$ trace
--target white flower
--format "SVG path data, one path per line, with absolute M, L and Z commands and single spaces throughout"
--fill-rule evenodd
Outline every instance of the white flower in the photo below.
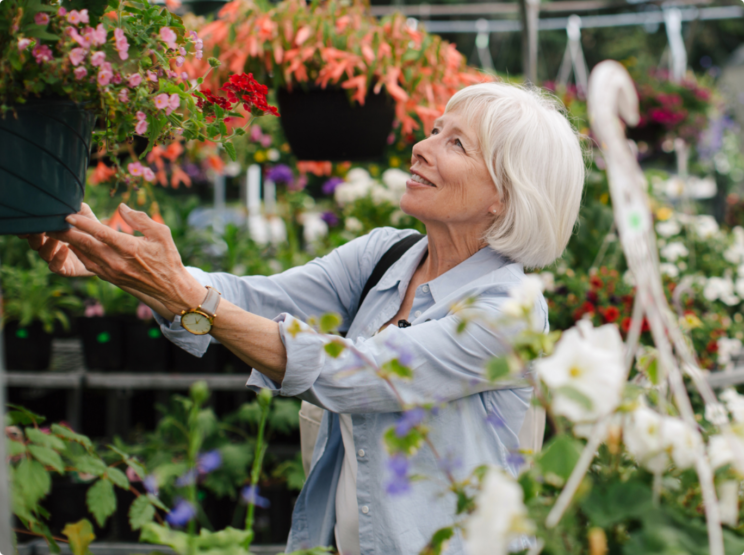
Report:
M 727 261 L 733 264 L 741 264 L 744 260 L 744 245 L 737 244 L 733 244 L 728 248 L 724 251 L 723 256 Z
M 514 318 L 521 318 L 527 315 L 531 315 L 531 319 L 532 329 L 538 331 L 542 329 L 543 323 L 537 316 L 534 311 L 535 303 L 542 294 L 544 287 L 542 279 L 537 274 L 527 274 L 520 282 L 509 290 L 509 298 L 503 303 L 502 308 L 503 312 L 507 315 Z
M 738 356 L 742 349 L 742 343 L 739 339 L 723 337 L 717 340 L 718 351 L 717 352 L 717 360 L 720 365 L 725 366 L 732 362 L 732 358 Z M 743 407 L 744 409 L 744 397 L 741 397 Z M 744 411 L 741 415 L 744 416 Z
M 334 197 L 337 203 L 342 206 L 349 204 L 359 199 L 364 198 L 368 195 L 374 182 L 370 180 L 366 181 L 358 181 L 341 183 L 335 188 Z
M 375 183 L 371 188 L 371 197 L 374 203 L 377 205 L 387 202 L 394 204 L 397 204 L 399 200 L 397 196 L 389 189 L 381 184 Z
M 465 544 L 468 555 L 506 555 L 509 551 L 509 544 L 523 535 L 533 532 L 534 526 L 527 516 L 527 510 L 524 505 L 522 487 L 500 469 L 490 468 L 484 479 L 482 489 L 475 499 L 476 509 L 465 524 Z
M 717 233 L 719 229 L 719 227 L 716 221 L 712 216 L 706 215 L 699 215 L 694 220 L 694 230 L 701 239 L 708 239 Z
M 616 325 L 605 325 L 594 329 L 589 321 L 580 321 L 577 326 L 566 331 L 558 343 L 552 355 L 536 361 L 535 366 L 538 375 L 551 390 L 553 397 L 552 409 L 575 423 L 592 422 L 614 411 L 620 403 L 622 391 L 626 380 L 622 340 Z M 590 407 L 580 399 L 583 395 L 589 401 Z
M 630 270 L 627 270 L 623 275 L 623 282 L 627 285 L 632 286 L 630 287 L 635 287 L 636 283 L 635 278 L 633 274 Z
M 683 257 L 687 257 L 689 253 L 688 250 L 683 243 L 677 241 L 668 244 L 660 250 L 661 256 L 667 260 L 671 262 L 675 262 L 678 258 Z
M 345 229 L 353 233 L 359 232 L 363 229 L 363 225 L 361 221 L 354 217 L 350 217 L 345 219 Z
M 709 438 L 708 447 L 708 455 L 713 470 L 732 463 L 734 459 L 732 451 L 727 437 L 720 435 L 716 435 Z
M 328 234 L 328 224 L 322 219 L 321 214 L 314 212 L 306 212 L 302 214 L 303 236 L 305 242 L 309 245 L 327 236 Z
M 717 190 L 716 182 L 712 177 L 700 178 L 691 175 L 687 180 L 686 192 L 688 197 L 698 199 L 705 199 L 715 197 Z
M 346 174 L 345 179 L 347 183 L 363 182 L 367 182 L 371 181 L 371 177 L 368 171 L 362 168 L 353 168 Z
M 410 179 L 411 175 L 408 173 L 396 168 L 391 168 L 382 173 L 382 181 L 388 189 L 400 196 L 406 191 L 406 181 Z
M 680 469 L 684 469 L 692 467 L 702 451 L 702 439 L 698 431 L 692 428 L 680 419 L 669 417 L 664 417 L 662 424 L 662 437 L 665 448 L 670 451 L 671 457 L 675 465 Z
M 682 195 L 685 188 L 685 183 L 683 179 L 676 175 L 671 177 L 666 182 L 664 186 L 664 191 L 667 196 L 671 198 L 676 198 Z
M 655 227 L 657 232 L 660 236 L 668 238 L 677 235 L 681 232 L 681 227 L 677 220 L 673 219 L 668 219 L 670 220 L 658 222 Z
M 390 221 L 392 225 L 396 226 L 400 225 L 401 221 L 406 217 L 406 215 L 402 210 L 398 209 L 397 208 L 390 216 Z
M 270 161 L 275 162 L 279 160 L 281 156 L 280 152 L 276 149 L 272 148 L 267 151 L 267 157 Z
M 739 495 L 740 485 L 738 480 L 726 480 L 718 485 L 718 494 L 720 517 L 722 523 L 733 527 L 737 525 L 739 509 Z
M 678 277 L 679 273 L 678 267 L 673 264 L 669 263 L 661 263 L 659 267 L 661 274 L 666 275 L 672 278 Z
M 554 274 L 548 271 L 543 271 L 539 275 L 543 283 L 544 290 L 548 292 L 553 292 L 555 289 L 555 283 Z
M 744 423 L 744 396 L 740 395 L 732 388 L 726 388 L 718 397 L 725 403 L 726 407 L 735 421 L 739 423 Z M 739 341 L 739 347 L 741 347 L 741 343 Z
M 738 304 L 740 300 L 734 293 L 734 284 L 731 278 L 727 277 L 710 277 L 706 283 L 703 292 L 703 296 L 710 301 L 720 300 L 730 306 Z

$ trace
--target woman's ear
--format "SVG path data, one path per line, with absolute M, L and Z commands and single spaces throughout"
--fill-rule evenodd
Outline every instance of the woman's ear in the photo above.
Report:
M 504 209 L 504 205 L 500 196 L 496 196 L 495 201 L 490 205 L 488 209 L 491 214 L 496 217 L 502 214 Z

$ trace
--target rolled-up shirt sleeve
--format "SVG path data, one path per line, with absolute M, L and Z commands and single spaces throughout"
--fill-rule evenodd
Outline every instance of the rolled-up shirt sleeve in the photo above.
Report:
M 488 390 L 530 386 L 523 375 L 495 385 L 485 377 L 484 365 L 490 357 L 506 353 L 505 340 L 516 332 L 517 328 L 497 329 L 479 319 L 471 320 L 463 330 L 458 329 L 462 320 L 461 315 L 453 314 L 406 328 L 390 326 L 369 339 L 353 340 L 318 334 L 288 313 L 278 316 L 281 336 L 287 350 L 287 366 L 283 382 L 279 385 L 254 369 L 247 385 L 254 389 L 267 388 L 282 396 L 295 396 L 336 413 L 361 413 L 392 412 L 402 410 L 401 401 L 406 404 L 430 401 L 448 402 Z M 414 377 L 409 380 L 391 377 L 396 391 L 374 371 L 393 358 L 406 359 Z M 478 310 L 492 318 L 500 313 L 500 305 L 507 298 L 505 293 L 500 296 L 491 296 L 478 304 Z M 331 339 L 344 342 L 348 348 L 336 359 L 325 353 L 325 346 Z M 542 314 L 545 310 L 540 306 L 535 309 Z
M 310 317 L 332 312 L 340 314 L 343 320 L 340 330 L 347 331 L 356 310 L 358 301 L 365 283 L 375 265 L 395 238 L 401 238 L 414 231 L 403 231 L 392 228 L 379 228 L 336 249 L 327 255 L 300 266 L 272 276 L 249 276 L 241 277 L 226 273 L 208 273 L 193 267 L 186 268 L 202 285 L 211 286 L 221 292 L 222 298 L 249 312 L 271 319 L 286 312 L 305 322 Z M 200 357 L 205 353 L 211 340 L 209 335 L 197 336 L 186 331 L 180 324 L 180 315 L 171 322 L 155 315 L 165 337 L 191 354 Z

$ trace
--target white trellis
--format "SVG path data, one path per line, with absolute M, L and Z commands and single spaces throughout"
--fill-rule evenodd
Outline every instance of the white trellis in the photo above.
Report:
M 577 15 L 573 15 L 568 18 L 566 30 L 567 31 L 568 41 L 565 53 L 558 74 L 557 83 L 565 87 L 568 83 L 572 70 L 578 91 L 581 96 L 585 96 L 587 92 L 588 80 L 588 71 L 581 44 L 581 18 Z

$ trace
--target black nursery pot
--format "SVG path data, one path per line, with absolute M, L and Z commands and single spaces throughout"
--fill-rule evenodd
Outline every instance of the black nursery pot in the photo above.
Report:
M 375 95 L 370 89 L 363 106 L 349 100 L 347 91 L 340 88 L 327 88 L 311 87 L 306 90 L 295 88 L 291 92 L 284 88 L 277 90 L 281 124 L 288 142 L 295 156 L 301 160 L 362 161 L 373 161 L 383 157 L 395 115 L 395 107 L 392 99 L 384 92 Z
M 0 234 L 32 233 L 63 230 L 70 227 L 65 221 L 65 216 L 79 211 L 84 193 L 94 120 L 93 113 L 68 100 L 50 99 L 29 100 L 27 104 L 14 106 L 17 117 L 10 110 L 0 120 Z
M 111 519 L 109 518 L 103 528 L 99 527 L 88 510 L 86 503 L 86 495 L 93 482 L 83 483 L 74 482 L 64 479 L 53 482 L 51 492 L 42 502 L 42 506 L 50 513 L 49 526 L 52 535 L 59 537 L 67 524 L 78 522 L 85 518 L 92 523 L 97 540 L 107 539 L 111 532 Z
M 227 350 L 223 345 L 215 343 L 211 343 L 204 355 L 200 358 L 192 355 L 174 344 L 172 344 L 172 372 L 178 374 L 209 374 L 221 372 L 225 363 L 227 356 Z
M 33 370 L 48 370 L 51 357 L 52 335 L 45 332 L 40 322 L 34 322 L 26 327 L 20 327 L 17 322 L 7 322 L 4 328 L 4 333 L 6 360 L 6 368 L 11 371 L 18 370 L 35 371 Z
M 83 351 L 86 367 L 90 370 L 123 370 L 125 361 L 124 341 L 124 322 L 122 318 L 115 316 L 99 316 L 79 319 L 80 332 L 83 345 Z
M 162 334 L 156 320 L 152 319 L 147 321 L 137 320 L 127 321 L 125 325 L 125 352 L 126 370 L 130 372 L 149 373 L 166 372 L 170 365 L 170 356 L 171 352 L 170 343 Z

